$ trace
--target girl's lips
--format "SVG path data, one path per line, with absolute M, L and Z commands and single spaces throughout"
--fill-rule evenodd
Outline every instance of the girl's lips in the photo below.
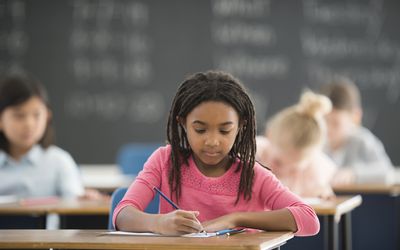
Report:
M 208 156 L 215 156 L 219 155 L 219 152 L 211 152 L 205 151 L 204 154 Z

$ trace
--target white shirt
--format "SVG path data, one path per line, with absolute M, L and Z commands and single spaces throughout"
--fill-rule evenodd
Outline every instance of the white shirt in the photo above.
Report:
M 19 198 L 34 197 L 57 196 L 64 198 L 71 198 L 84 194 L 84 189 L 82 184 L 77 166 L 70 154 L 56 146 L 51 146 L 44 150 L 40 145 L 35 145 L 26 155 L 22 157 L 20 161 L 16 161 L 0 149 L 0 195 L 13 195 Z
M 339 167 L 348 167 L 354 170 L 357 182 L 361 183 L 372 182 L 385 182 L 388 176 L 388 173 L 393 170 L 392 164 L 387 154 L 386 153 L 382 142 L 367 129 L 363 127 L 356 127 L 351 135 L 346 142 L 340 149 L 333 151 L 327 147 L 325 151 Z

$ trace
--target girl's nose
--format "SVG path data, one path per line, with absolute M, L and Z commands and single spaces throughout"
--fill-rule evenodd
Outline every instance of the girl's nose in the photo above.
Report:
M 217 137 L 218 136 L 208 136 L 205 142 L 205 145 L 208 146 L 212 147 L 217 146 L 219 145 L 219 141 Z
M 25 120 L 25 126 L 30 129 L 34 128 L 36 125 L 36 121 L 34 117 L 27 117 Z

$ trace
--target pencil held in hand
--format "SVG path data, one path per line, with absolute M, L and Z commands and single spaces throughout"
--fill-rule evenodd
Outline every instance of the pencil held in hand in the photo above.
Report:
M 153 189 L 163 198 L 175 209 L 177 210 L 180 209 L 175 203 L 164 194 L 161 190 L 154 186 Z M 196 216 L 195 214 L 195 220 L 200 224 L 201 228 L 200 232 L 205 232 L 205 231 L 202 225 L 198 219 L 197 218 L 198 213 Z

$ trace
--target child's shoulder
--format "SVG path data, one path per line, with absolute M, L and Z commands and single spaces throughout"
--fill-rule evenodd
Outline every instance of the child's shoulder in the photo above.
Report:
M 272 171 L 264 167 L 258 163 L 256 162 L 254 166 L 254 177 L 253 186 L 254 190 L 266 190 L 264 189 L 271 190 L 280 185 L 278 180 L 276 176 L 272 173 Z
M 41 148 L 43 151 L 43 153 L 50 156 L 55 155 L 70 155 L 67 151 L 59 147 L 54 145 L 50 145 L 50 146 L 46 148 L 42 148 L 41 146 Z
M 153 152 L 152 153 L 150 157 L 151 158 L 155 157 L 165 159 L 169 159 L 171 154 L 172 148 L 170 144 L 166 144 L 165 146 L 161 146 L 159 147 Z
M 157 165 L 158 162 L 159 163 L 163 163 L 160 165 L 165 166 L 169 165 L 167 164 L 171 157 L 171 154 L 172 148 L 170 144 L 168 144 L 164 146 L 161 146 L 154 151 L 150 156 L 147 161 L 149 163 L 156 163 L 156 164 L 149 164 L 152 165 Z
M 264 178 L 274 176 L 274 175 L 271 170 L 266 167 L 268 166 L 264 166 L 258 162 L 255 162 L 254 167 L 254 171 L 256 179 L 257 178 Z
M 349 141 L 354 144 L 369 144 L 376 145 L 377 143 L 380 144 L 381 142 L 378 137 L 375 136 L 369 129 L 365 127 L 360 126 L 356 128 L 350 136 L 349 138 L 350 140 Z
M 42 154 L 43 160 L 47 161 L 51 161 L 53 162 L 55 161 L 59 163 L 60 162 L 69 162 L 67 163 L 74 162 L 74 161 L 71 155 L 65 150 L 59 147 L 54 145 L 50 145 L 49 147 L 45 148 L 40 147 Z

